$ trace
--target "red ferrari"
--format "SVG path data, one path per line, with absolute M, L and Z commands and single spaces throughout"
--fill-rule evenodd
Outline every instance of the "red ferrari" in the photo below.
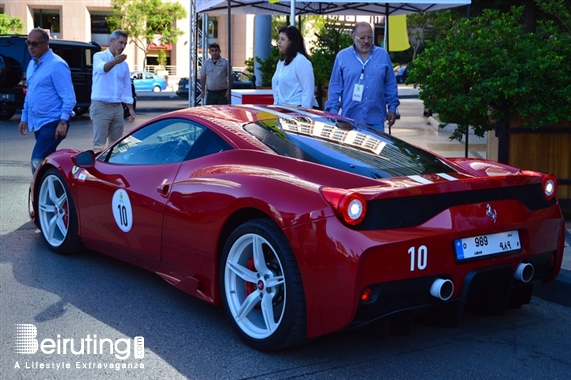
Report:
M 458 325 L 463 310 L 500 315 L 509 307 L 518 307 L 530 301 L 533 285 L 551 281 L 558 275 L 562 261 L 565 227 L 556 195 L 556 180 L 552 175 L 522 170 L 490 161 L 475 159 L 445 159 L 347 118 L 323 112 L 292 107 L 243 105 L 198 107 L 165 114 L 145 123 L 102 152 L 61 150 L 47 158 L 37 171 L 30 189 L 30 214 L 51 250 L 66 255 L 88 248 L 124 260 L 154 272 L 174 286 L 209 303 L 224 306 L 238 335 L 252 348 L 268 351 L 298 345 L 310 339 L 339 330 L 367 325 L 388 331 L 408 329 L 414 316 L 436 324 Z

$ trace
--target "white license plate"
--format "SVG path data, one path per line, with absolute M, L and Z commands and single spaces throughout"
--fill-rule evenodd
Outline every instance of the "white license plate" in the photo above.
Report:
M 0 100 L 4 100 L 13 101 L 15 100 L 15 95 L 13 94 L 0 94 Z
M 187 85 L 186 83 L 185 88 L 188 89 L 189 87 L 188 83 Z
M 464 260 L 519 250 L 521 247 L 518 230 L 499 233 L 476 236 L 468 238 L 458 239 L 455 242 L 455 246 L 456 256 L 458 260 Z

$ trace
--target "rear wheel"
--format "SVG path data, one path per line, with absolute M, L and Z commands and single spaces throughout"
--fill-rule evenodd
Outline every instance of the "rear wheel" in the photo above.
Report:
M 306 333 L 307 329 L 305 300 L 301 278 L 294 254 L 283 232 L 270 220 L 261 219 L 247 222 L 236 229 L 227 241 L 223 254 L 220 278 L 224 306 L 231 319 L 234 328 L 242 339 L 250 346 L 258 350 L 269 351 L 280 349 L 300 344 L 307 340 Z
M 40 187 L 37 198 L 37 213 L 42 234 L 44 239 L 52 251 L 64 255 L 76 253 L 83 247 L 78 235 L 78 222 L 75 207 L 69 190 L 63 178 L 57 169 L 51 168 L 42 176 Z
M 161 87 L 157 85 L 158 86 L 154 86 L 153 88 L 153 92 L 161 92 Z

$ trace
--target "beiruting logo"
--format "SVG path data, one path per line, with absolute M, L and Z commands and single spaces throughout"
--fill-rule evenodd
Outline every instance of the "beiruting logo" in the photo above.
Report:
M 39 350 L 44 354 L 49 355 L 53 354 L 62 355 L 114 355 L 116 359 L 123 360 L 128 359 L 131 355 L 131 342 L 133 347 L 133 359 L 144 359 L 144 337 L 138 335 L 132 339 L 121 338 L 113 340 L 106 338 L 98 338 L 95 333 L 92 337 L 89 333 L 85 338 L 78 339 L 70 338 L 62 338 L 58 333 L 56 339 L 47 338 L 40 341 L 36 340 L 37 334 L 37 329 L 35 325 L 31 324 L 16 324 L 16 341 L 15 343 L 16 353 L 23 354 L 36 354 Z

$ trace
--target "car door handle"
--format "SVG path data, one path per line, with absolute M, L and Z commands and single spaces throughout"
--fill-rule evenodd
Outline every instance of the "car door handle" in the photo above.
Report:
M 168 193 L 170 189 L 171 183 L 167 180 L 169 179 L 164 179 L 161 184 L 157 187 L 157 190 L 161 195 L 166 196 Z

